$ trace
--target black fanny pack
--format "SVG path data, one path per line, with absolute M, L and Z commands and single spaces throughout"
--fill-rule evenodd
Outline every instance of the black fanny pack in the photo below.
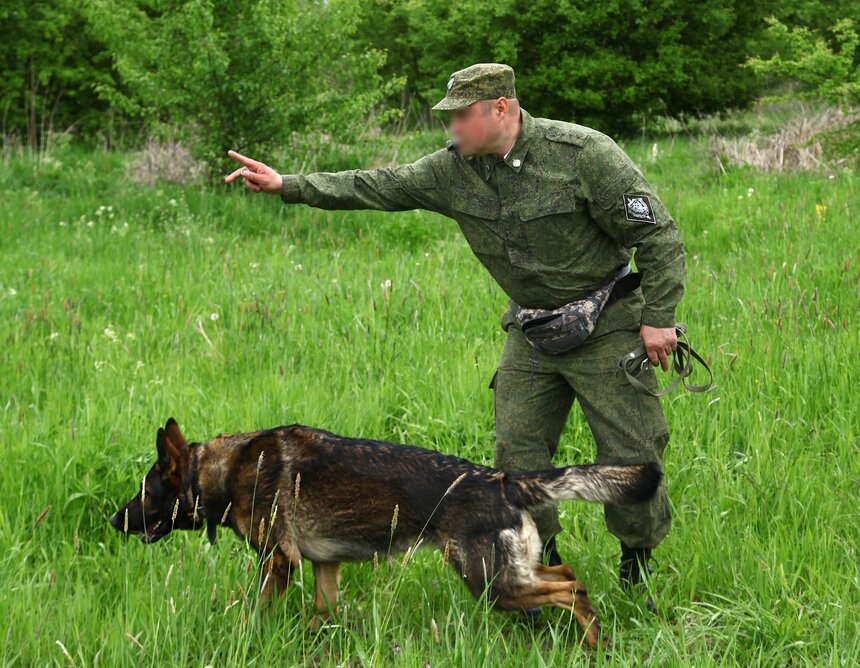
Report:
M 537 309 L 529 309 L 517 306 L 514 310 L 513 315 L 527 339 L 534 347 L 546 353 L 555 354 L 564 353 L 581 345 L 595 329 L 599 316 L 606 304 L 639 286 L 640 275 L 632 272 L 629 263 L 592 293 L 553 310 Z

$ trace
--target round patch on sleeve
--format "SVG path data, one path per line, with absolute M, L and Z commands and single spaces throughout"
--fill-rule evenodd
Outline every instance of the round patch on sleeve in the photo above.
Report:
M 650 200 L 648 196 L 637 194 L 625 193 L 623 196 L 625 214 L 628 221 L 638 222 L 657 223 Z

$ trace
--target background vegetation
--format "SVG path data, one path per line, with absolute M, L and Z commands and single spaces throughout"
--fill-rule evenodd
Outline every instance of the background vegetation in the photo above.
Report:
M 696 347 L 710 357 L 718 387 L 706 396 L 677 392 L 664 402 L 672 434 L 665 465 L 675 518 L 673 530 L 655 553 L 660 614 L 654 617 L 617 587 L 618 544 L 604 528 L 600 506 L 563 504 L 561 549 L 585 584 L 615 642 L 611 658 L 587 653 L 574 620 L 560 611 L 546 611 L 535 630 L 472 599 L 438 553 L 421 552 L 403 568 L 399 556 L 375 573 L 370 563 L 344 566 L 343 614 L 319 633 L 305 628 L 313 603 L 308 573 L 270 615 L 257 618 L 250 550 L 226 531 L 213 549 L 202 534 L 176 535 L 152 547 L 124 538 L 106 523 L 154 459 L 154 430 L 172 414 L 192 439 L 297 421 L 345 433 L 416 443 L 491 464 L 494 434 L 490 380 L 504 339 L 498 322 L 506 300 L 472 256 L 453 221 L 428 213 L 329 212 L 283 205 L 274 198 L 167 183 L 144 188 L 115 176 L 123 170 L 123 154 L 65 149 L 53 161 L 9 160 L 0 178 L 0 296 L 2 397 L 0 495 L 0 663 L 7 665 L 398 665 L 539 666 L 560 665 L 856 665 L 859 655 L 857 546 L 860 542 L 858 388 L 857 178 L 851 173 L 765 173 L 745 168 L 713 169 L 708 137 L 682 135 L 625 144 L 678 219 L 688 254 L 688 292 L 678 311 Z M 411 160 L 443 142 L 442 132 L 364 142 L 342 159 L 368 165 L 394 155 Z M 561 440 L 558 463 L 593 461 L 591 434 L 576 406 Z M 763 115 L 736 124 L 778 123 L 780 118 Z
M 858 382 L 860 279 L 857 234 L 857 4 L 846 2 L 623 1 L 601 3 L 382 1 L 272 2 L 6 0 L 0 7 L 0 99 L 3 145 L 0 179 L 0 658 L 0 665 L 629 666 L 854 666 L 860 662 L 860 439 Z M 491 464 L 494 435 L 490 381 L 504 340 L 499 321 L 506 299 L 472 255 L 453 221 L 428 213 L 326 212 L 211 184 L 229 167 L 221 149 L 240 148 L 287 172 L 376 166 L 410 161 L 444 144 L 443 118 L 429 114 L 451 71 L 474 61 L 499 59 L 515 65 L 527 109 L 613 131 L 658 190 L 678 222 L 687 249 L 688 289 L 677 314 L 715 370 L 717 388 L 706 396 L 677 392 L 663 402 L 673 435 L 665 458 L 674 527 L 656 553 L 658 616 L 646 612 L 642 595 L 630 598 L 617 587 L 618 543 L 605 529 L 600 506 L 563 504 L 560 548 L 582 579 L 614 643 L 611 655 L 588 653 L 571 615 L 547 609 L 534 629 L 471 598 L 438 553 L 420 552 L 408 562 L 344 565 L 343 612 L 319 632 L 306 628 L 312 605 L 311 575 L 306 572 L 270 614 L 258 615 L 250 550 L 225 530 L 212 548 L 202 534 L 175 535 L 152 547 L 122 537 L 106 523 L 153 461 L 155 429 L 172 415 L 192 440 L 298 421 L 347 434 L 415 443 Z M 595 444 L 576 406 L 562 437 L 557 463 L 592 462 Z
M 10 0 L 0 8 L 0 45 L 2 130 L 6 151 L 43 148 L 58 140 L 128 146 L 142 144 L 147 137 L 182 139 L 212 175 L 224 169 L 224 154 L 228 146 L 250 154 L 270 153 L 275 147 L 301 151 L 335 141 L 354 142 L 358 128 L 386 128 L 399 118 L 408 127 L 434 125 L 443 119 L 426 111 L 441 95 L 450 72 L 474 62 L 496 60 L 510 63 L 518 73 L 518 94 L 532 113 L 580 122 L 621 136 L 652 129 L 664 118 L 711 114 L 748 106 L 764 92 L 800 90 L 856 106 L 858 4 L 846 0 L 742 1 L 620 0 L 598 3 L 503 0 L 469 0 L 452 4 L 438 0 L 251 0 L 239 3 L 222 0 L 84 0 L 47 0 L 38 3 Z

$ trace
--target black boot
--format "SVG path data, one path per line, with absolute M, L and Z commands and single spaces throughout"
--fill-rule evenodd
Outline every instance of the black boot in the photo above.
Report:
M 564 564 L 557 549 L 556 537 L 552 536 L 545 544 L 543 548 L 543 559 L 547 566 L 556 566 Z
M 621 545 L 621 558 L 619 576 L 622 589 L 630 592 L 638 585 L 643 584 L 643 576 L 650 576 L 653 571 L 650 565 L 651 548 L 636 548 L 628 546 L 622 540 Z M 653 598 L 649 595 L 646 602 L 646 606 L 649 611 L 656 613 L 656 606 Z

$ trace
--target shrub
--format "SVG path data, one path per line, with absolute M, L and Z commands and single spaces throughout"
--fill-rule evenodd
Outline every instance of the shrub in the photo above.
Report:
M 114 54 L 114 64 L 124 88 L 103 84 L 96 90 L 124 113 L 142 115 L 156 137 L 184 141 L 196 158 L 204 160 L 211 174 L 225 168 L 227 148 L 260 156 L 289 145 L 294 133 L 324 132 L 340 138 L 349 137 L 386 94 L 395 90 L 402 82 L 395 77 L 386 80 L 378 73 L 385 59 L 384 52 L 356 43 L 360 3 L 356 0 L 331 0 L 324 2 L 269 0 L 194 0 L 186 1 L 92 0 L 88 8 L 91 20 Z
M 820 99 L 839 106 L 852 116 L 851 122 L 820 133 L 813 139 L 824 143 L 835 156 L 856 156 L 860 151 L 860 121 L 855 113 L 860 100 L 860 69 L 858 69 L 860 37 L 852 19 L 841 19 L 829 31 L 829 36 L 805 27 L 789 27 L 774 17 L 768 20 L 770 34 L 776 46 L 776 53 L 768 58 L 750 58 L 746 65 L 757 73 L 773 77 L 779 82 L 792 84 L 787 92 L 769 96 L 770 100 L 782 100 L 793 97 Z

